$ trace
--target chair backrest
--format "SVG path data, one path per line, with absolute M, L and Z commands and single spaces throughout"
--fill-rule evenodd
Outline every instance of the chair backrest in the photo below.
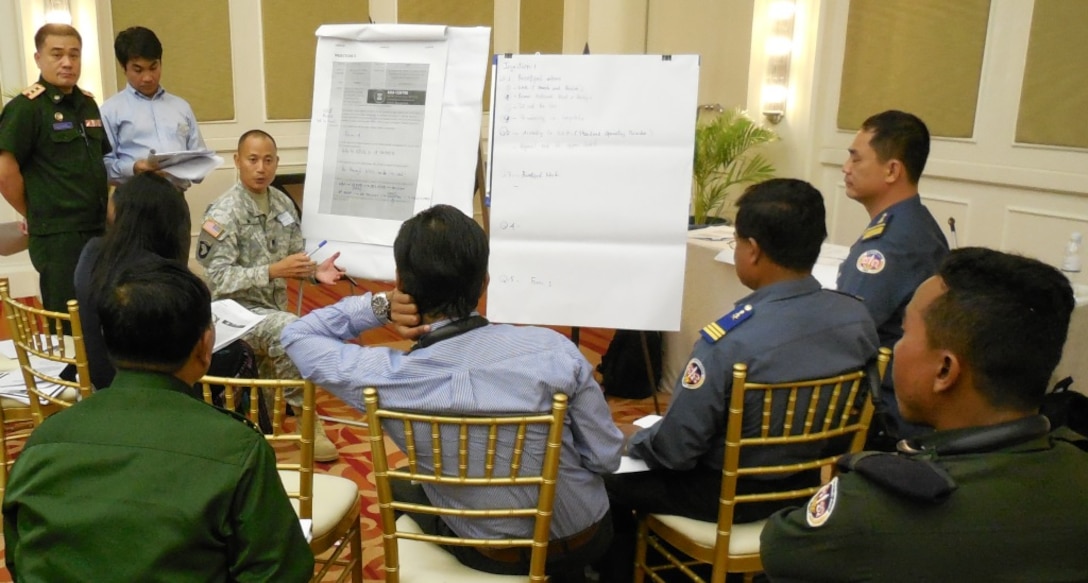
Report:
M 16 353 L 28 392 L 30 410 L 35 425 L 39 424 L 48 416 L 60 409 L 71 406 L 75 401 L 70 392 L 78 391 L 80 398 L 86 398 L 93 394 L 77 301 L 67 301 L 67 313 L 55 312 L 26 305 L 12 298 L 7 282 L 0 282 L 0 298 L 3 302 L 5 318 L 13 338 Z M 76 380 L 70 381 L 60 378 L 60 370 L 69 365 L 75 366 Z M 66 328 L 71 334 L 65 334 Z
M 248 396 L 248 406 L 244 415 L 255 425 L 259 426 L 260 402 L 263 398 L 271 397 L 270 411 L 272 433 L 264 435 L 273 445 L 280 443 L 298 443 L 300 453 L 297 463 L 276 463 L 282 479 L 285 472 L 298 473 L 298 489 L 288 487 L 294 483 L 294 479 L 284 479 L 284 484 L 289 497 L 297 507 L 299 519 L 313 519 L 314 436 L 316 423 L 315 388 L 311 382 L 299 379 L 277 380 L 204 376 L 200 381 L 204 401 L 213 405 L 213 391 L 223 390 L 226 408 L 235 412 L 244 396 Z M 298 424 L 297 432 L 288 432 L 284 427 L 287 403 L 284 393 L 288 389 L 299 389 L 303 395 L 302 412 L 296 412 Z
M 551 518 L 558 474 L 567 396 L 555 394 L 550 412 L 511 416 L 482 417 L 434 415 L 381 409 L 377 390 L 368 387 L 364 393 L 382 526 L 387 581 L 398 582 L 400 571 L 397 539 L 402 538 L 446 545 L 489 547 L 525 547 L 530 549 L 530 581 L 544 581 Z M 536 507 L 468 509 L 406 503 L 393 500 L 391 480 L 413 481 L 426 484 L 468 488 L 481 487 L 536 488 Z M 486 539 L 449 537 L 400 531 L 397 527 L 394 510 L 479 520 L 520 517 L 533 519 L 533 538 Z M 404 436 L 407 465 L 398 469 L 389 468 L 382 421 L 398 424 Z M 544 459 L 538 472 L 528 467 L 525 462 L 532 456 Z M 547 432 L 544 441 L 526 438 L 533 429 Z M 487 442 L 485 448 L 469 446 L 481 441 Z M 538 447 L 543 451 L 527 453 L 528 449 Z
M 728 416 L 716 553 L 727 555 L 734 510 L 737 504 L 808 498 L 819 489 L 819 485 L 755 494 L 736 494 L 738 479 L 759 476 L 771 478 L 830 467 L 844 454 L 862 450 L 874 409 L 869 383 L 883 379 L 891 354 L 888 348 L 880 348 L 877 360 L 877 379 L 870 378 L 865 368 L 831 377 L 776 384 L 748 383 L 746 364 L 734 364 L 732 391 Z M 759 463 L 775 456 L 747 457 L 742 465 L 742 453 L 769 447 L 782 449 L 791 447 L 813 452 L 809 459 L 787 463 Z M 758 435 L 749 437 L 742 435 L 746 419 L 751 427 L 753 419 L 758 419 Z M 725 560 L 716 560 L 715 564 L 725 564 Z

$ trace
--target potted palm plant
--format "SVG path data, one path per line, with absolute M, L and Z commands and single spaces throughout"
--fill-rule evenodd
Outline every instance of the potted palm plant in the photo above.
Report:
M 719 214 L 732 193 L 733 187 L 762 181 L 774 176 L 775 168 L 762 154 L 754 150 L 761 145 L 777 139 L 777 133 L 756 123 L 738 108 L 717 114 L 712 120 L 699 122 L 696 129 L 693 172 L 692 225 L 703 225 L 720 219 Z

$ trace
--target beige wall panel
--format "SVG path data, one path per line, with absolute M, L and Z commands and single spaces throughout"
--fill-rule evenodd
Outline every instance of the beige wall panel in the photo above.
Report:
M 494 27 L 495 4 L 493 0 L 399 0 L 398 5 L 397 23 L 442 24 L 452 26 L 481 26 Z M 490 66 L 486 75 L 483 96 L 484 111 L 488 111 L 491 80 Z M 492 35 L 489 47 L 489 54 L 494 52 L 494 35 Z
M 990 10 L 990 0 L 882 0 L 878 1 L 855 1 L 850 4 L 837 127 L 856 130 L 868 115 L 889 109 L 900 109 L 914 113 L 924 119 L 934 136 L 969 137 L 973 135 L 978 92 Z
M 369 4 L 367 0 L 325 0 L 303 4 L 295 0 L 262 0 L 261 15 L 263 39 L 266 107 L 268 120 L 288 120 L 307 119 L 311 117 L 315 57 L 317 40 L 314 34 L 317 28 L 324 24 L 351 23 L 369 23 Z
M 546 54 L 559 54 L 563 53 L 564 0 L 527 0 L 520 3 L 520 41 L 519 52 L 523 54 L 541 53 Z
M 1085 107 L 1088 103 L 1088 77 L 1085 73 L 1085 65 L 1088 61 L 1088 45 L 1083 38 L 1088 29 L 1088 4 L 1080 0 L 1035 0 L 1016 134 L 1017 142 L 1088 148 L 1088 123 L 1084 123 Z
M 163 3 L 149 0 L 111 0 L 112 23 L 115 34 L 131 26 L 144 26 L 154 31 L 164 46 L 162 85 L 168 90 L 186 99 L 200 122 L 232 120 L 235 115 L 229 14 L 227 3 L 220 0 L 188 0 L 184 5 L 184 10 L 163 10 Z M 123 88 L 127 82 L 118 64 L 118 89 Z M 102 39 L 112 45 L 112 39 Z
M 746 107 L 747 100 L 754 3 L 750 0 L 650 0 L 646 52 L 652 54 L 699 54 L 700 59 L 699 104 L 718 103 L 727 109 L 733 107 Z

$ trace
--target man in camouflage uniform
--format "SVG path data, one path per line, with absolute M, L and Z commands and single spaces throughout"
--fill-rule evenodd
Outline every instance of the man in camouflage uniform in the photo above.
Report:
M 82 38 L 72 26 L 48 23 L 35 33 L 35 61 L 41 72 L 38 82 L 13 99 L 0 114 L 0 193 L 15 210 L 27 218 L 29 257 L 39 273 L 40 291 L 44 308 L 56 311 L 65 311 L 67 301 L 75 298 L 73 279 L 76 264 L 84 244 L 91 238 L 102 234 L 106 219 L 107 183 L 102 157 L 110 148 L 93 95 L 76 87 L 81 71 Z
M 240 137 L 234 160 L 240 176 L 239 182 L 210 205 L 206 213 L 198 244 L 197 256 L 204 268 L 215 299 L 231 299 L 265 318 L 243 338 L 255 350 L 262 378 L 300 378 L 300 374 L 280 343 L 280 332 L 297 317 L 284 310 L 287 303 L 286 279 L 311 278 L 323 284 L 335 284 L 343 274 L 333 263 L 340 253 L 334 254 L 318 265 L 306 254 L 297 211 L 287 195 L 270 185 L 276 174 L 278 159 L 276 143 L 270 135 L 260 130 L 251 130 Z M 322 430 L 318 430 L 315 439 L 315 461 L 334 461 L 338 456 L 336 448 Z M 286 397 L 292 405 L 301 406 L 301 395 L 291 393 Z

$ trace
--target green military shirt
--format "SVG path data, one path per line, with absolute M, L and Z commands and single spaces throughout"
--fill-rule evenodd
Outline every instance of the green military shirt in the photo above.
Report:
M 1088 523 L 1088 454 L 1069 441 L 1083 438 L 1056 432 L 1048 435 L 1044 417 L 1041 430 L 1010 440 L 993 439 L 992 427 L 939 432 L 914 440 L 921 451 L 911 454 L 862 454 L 847 461 L 852 468 L 825 485 L 803 508 L 785 510 L 771 517 L 761 535 L 761 557 L 766 574 L 776 583 L 797 581 L 960 582 L 1088 581 L 1088 552 L 1084 552 Z M 970 445 L 953 452 L 945 445 L 953 442 Z M 1032 417 L 1020 422 L 1037 422 L 1042 418 Z
M 187 395 L 190 388 L 173 376 L 120 369 L 111 387 L 49 418 L 30 436 L 10 475 L 3 503 L 6 562 L 17 581 L 250 581 L 307 582 L 313 573 L 313 556 L 276 471 L 274 453 L 264 437 L 245 420 Z
M 103 155 L 111 151 L 98 108 L 92 97 L 76 87 L 66 95 L 42 78 L 7 104 L 0 115 L 0 150 L 11 152 L 20 166 L 27 202 L 27 223 L 31 235 L 48 235 L 67 232 L 100 230 L 104 228 L 108 190 Z

